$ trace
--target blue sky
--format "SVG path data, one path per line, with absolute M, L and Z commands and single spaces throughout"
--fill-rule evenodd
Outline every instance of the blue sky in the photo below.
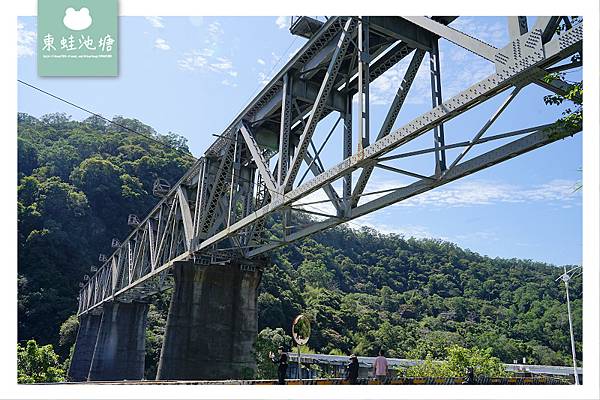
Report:
M 18 74 L 19 78 L 111 118 L 116 115 L 139 119 L 162 133 L 171 131 L 185 136 L 194 155 L 200 156 L 214 139 L 212 134 L 221 132 L 267 81 L 305 43 L 305 39 L 292 36 L 287 29 L 287 17 L 121 17 L 120 22 L 120 72 L 118 78 L 41 78 L 37 76 L 35 52 L 35 17 L 18 18 Z M 354 221 L 351 226 L 369 226 L 385 232 L 398 232 L 408 236 L 441 238 L 489 256 L 525 258 L 557 264 L 580 264 L 582 256 L 582 193 L 572 191 L 580 179 L 582 134 L 542 148 Z M 443 99 L 450 97 L 494 72 L 493 65 L 445 41 L 440 41 Z M 560 116 L 561 109 L 546 106 L 542 99 L 547 91 L 531 86 L 522 90 L 486 135 L 552 122 Z M 375 136 L 407 66 L 406 59 L 374 82 L 371 87 L 372 112 L 371 135 Z M 446 124 L 446 142 L 468 140 L 476 133 L 507 95 L 503 94 Z M 506 19 L 502 17 L 463 17 L 452 24 L 499 48 L 507 43 Z M 77 119 L 88 117 L 85 113 L 19 85 L 18 110 L 37 116 L 52 112 L 65 112 Z M 399 127 L 430 108 L 429 79 L 426 57 L 396 124 Z M 395 187 L 410 182 L 406 177 L 376 170 L 366 191 Z M 430 173 L 433 160 L 430 156 L 411 159 L 392 165 L 422 173 Z M 326 166 L 340 162 L 340 135 L 335 135 L 322 154 Z M 430 146 L 431 136 L 427 135 L 407 145 L 406 151 Z M 336 119 L 328 117 L 316 134 L 316 138 L 324 136 Z M 580 71 L 567 77 L 573 80 L 580 79 Z M 451 161 L 457 152 L 449 152 L 448 156 Z M 482 146 L 475 154 L 490 148 Z M 320 199 L 318 192 L 311 199 Z

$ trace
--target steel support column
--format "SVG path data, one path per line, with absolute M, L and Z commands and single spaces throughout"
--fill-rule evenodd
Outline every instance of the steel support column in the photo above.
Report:
M 370 106 L 369 97 L 369 74 L 369 66 L 370 62 L 369 47 L 369 26 L 368 17 L 362 16 L 359 21 L 358 28 L 358 110 L 359 114 L 358 137 L 358 151 L 360 152 L 370 144 L 370 117 L 369 110 Z
M 425 55 L 425 51 L 421 49 L 416 49 L 399 87 L 387 113 L 384 121 L 377 137 L 377 141 L 387 136 L 391 131 L 407 96 Z M 352 208 L 358 204 L 358 201 L 365 188 L 373 170 L 373 166 L 365 166 L 362 171 L 357 181 L 352 194 Z
M 356 25 L 355 19 L 351 18 L 344 24 L 344 29 L 339 39 L 336 49 L 333 54 L 326 73 L 321 85 L 319 92 L 311 111 L 302 134 L 299 139 L 299 143 L 290 166 L 288 174 L 284 182 L 284 186 L 287 191 L 292 189 L 293 184 L 304 158 L 304 154 L 307 150 L 317 125 L 325 108 L 326 101 L 334 86 L 335 79 L 340 68 L 355 29 Z
M 430 74 L 431 88 L 432 108 L 435 108 L 443 103 L 442 98 L 441 77 L 439 56 L 438 37 L 432 37 L 432 41 L 430 53 Z M 442 122 L 434 128 L 434 145 L 436 149 L 435 154 L 435 172 L 437 176 L 443 173 L 446 169 L 446 157 L 445 150 L 441 149 L 445 146 L 444 131 L 444 126 Z
M 352 152 L 352 96 L 347 96 L 346 109 L 343 118 L 343 159 L 351 158 Z M 342 193 L 344 209 L 344 216 L 349 217 L 352 205 L 352 173 L 350 172 L 344 176 Z
M 287 174 L 289 162 L 289 155 L 291 122 L 292 98 L 291 94 L 292 84 L 290 75 L 286 74 L 283 78 L 282 98 L 279 140 L 279 158 L 277 178 L 278 187 L 281 187 Z

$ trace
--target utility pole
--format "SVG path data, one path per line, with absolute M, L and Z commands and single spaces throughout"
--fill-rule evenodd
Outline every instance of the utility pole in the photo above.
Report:
M 564 273 L 554 281 L 562 280 L 565 285 L 567 305 L 570 334 L 572 356 L 574 373 L 574 379 L 575 385 L 580 385 L 577 370 L 576 357 L 575 344 L 572 321 L 571 312 L 569 293 L 569 287 L 568 282 L 573 276 L 576 270 L 581 269 L 581 266 L 576 267 L 571 269 L 572 270 L 567 271 L 566 266 L 564 266 Z

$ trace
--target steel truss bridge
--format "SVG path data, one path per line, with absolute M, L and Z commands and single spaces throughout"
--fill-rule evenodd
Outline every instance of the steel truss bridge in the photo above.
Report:
M 309 38 L 304 45 L 229 125 L 183 177 L 169 189 L 145 218 L 134 221 L 135 227 L 83 286 L 79 295 L 79 316 L 98 310 L 108 301 L 128 302 L 141 300 L 172 285 L 168 275 L 175 262 L 192 260 L 199 264 L 226 263 L 234 259 L 242 264 L 241 268 L 254 268 L 250 259 L 319 231 L 338 225 L 443 185 L 578 132 L 582 126 L 570 126 L 554 121 L 492 136 L 484 136 L 488 129 L 523 88 L 533 83 L 562 96 L 573 87 L 559 78 L 544 79 L 548 74 L 581 66 L 582 40 L 582 23 L 572 26 L 568 17 L 537 17 L 533 26 L 528 26 L 526 17 L 508 17 L 510 40 L 504 47 L 498 48 L 452 27 L 455 17 L 332 17 L 323 22 L 305 17 L 295 20 L 291 32 Z M 450 99 L 442 100 L 439 49 L 439 40 L 448 41 L 491 63 L 496 71 Z M 504 93 L 508 93 L 506 99 L 469 141 L 449 143 L 443 124 Z M 404 59 L 411 60 L 383 121 L 371 121 L 369 87 L 372 82 Z M 396 129 L 392 128 L 408 97 L 418 69 L 425 57 L 429 58 L 432 109 Z M 391 171 L 411 179 L 410 183 L 394 189 L 368 193 L 365 189 L 375 168 Z M 390 166 L 391 161 L 432 154 L 431 173 L 423 174 Z M 321 152 L 332 135 L 341 135 L 338 164 L 324 168 Z M 333 213 L 309 211 L 302 200 L 321 189 Z M 333 114 L 342 124 L 321 140 L 315 134 L 324 118 Z M 416 151 L 405 151 L 405 146 L 422 135 L 431 135 L 431 147 Z M 293 226 L 294 214 L 317 214 L 307 224 Z M 471 150 L 484 143 L 494 148 L 477 155 Z M 457 158 L 446 157 L 449 149 L 460 149 Z M 279 222 L 279 229 L 266 222 L 268 218 Z M 558 34 L 557 28 L 562 24 L 567 28 Z M 304 181 L 309 172 L 313 178 Z

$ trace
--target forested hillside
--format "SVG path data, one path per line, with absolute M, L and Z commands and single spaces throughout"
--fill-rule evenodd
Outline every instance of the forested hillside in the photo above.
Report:
M 391 357 L 424 358 L 428 353 L 441 359 L 451 344 L 491 348 L 494 355 L 507 363 L 525 357 L 529 363 L 569 365 L 570 347 L 564 290 L 555 280 L 560 270 L 553 266 L 528 260 L 489 258 L 440 240 L 405 238 L 399 235 L 384 235 L 367 228 L 360 230 L 340 226 L 274 252 L 262 278 L 259 300 L 259 327 L 283 328 L 289 333 L 291 321 L 301 311 L 313 318 L 313 332 L 309 346 L 317 352 L 372 355 L 383 346 Z M 18 152 L 19 342 L 32 338 L 43 344 L 52 343 L 65 358 L 73 342 L 76 325 L 74 318 L 65 324 L 59 336 L 60 325 L 75 313 L 78 284 L 91 265 L 98 265 L 98 253 L 110 253 L 110 238 L 124 238 L 128 232 L 127 217 L 129 213 L 144 214 L 158 200 L 151 195 L 154 178 L 161 177 L 175 183 L 191 163 L 184 139 L 174 134 L 161 135 L 137 120 L 114 117 L 117 124 L 143 132 L 179 151 L 173 150 L 93 116 L 78 123 L 61 114 L 46 115 L 38 119 L 19 113 Z M 147 333 L 147 374 L 151 378 L 158 358 L 168 305 L 168 292 L 151 307 Z M 581 277 L 573 281 L 571 291 L 578 356 L 581 361 Z
M 159 135 L 151 128 L 135 120 L 115 117 L 114 121 L 120 125 L 149 135 L 183 152 L 176 151 L 96 117 L 91 117 L 80 122 L 70 120 L 65 114 L 50 114 L 37 119 L 25 114 L 18 114 L 18 330 L 19 340 L 33 338 L 43 343 L 58 343 L 59 325 L 76 311 L 78 286 L 92 265 L 99 266 L 98 257 L 100 253 L 111 254 L 111 238 L 123 239 L 130 231 L 127 221 L 128 213 L 145 214 L 158 200 L 151 195 L 154 178 L 161 177 L 175 183 L 192 163 L 185 155 L 187 151 L 185 140 L 175 134 Z

